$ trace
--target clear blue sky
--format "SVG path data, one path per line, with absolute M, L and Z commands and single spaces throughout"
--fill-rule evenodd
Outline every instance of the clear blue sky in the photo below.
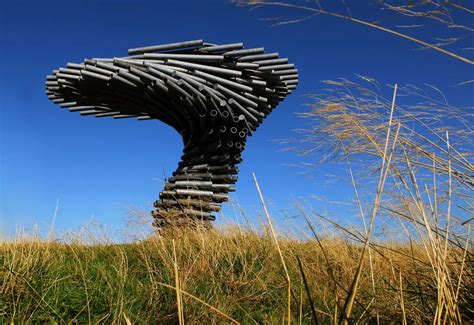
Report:
M 275 209 L 291 207 L 291 197 L 307 198 L 311 195 L 323 195 L 334 200 L 350 195 L 350 185 L 324 186 L 326 170 L 322 168 L 311 181 L 287 165 L 301 160 L 293 154 L 281 152 L 282 147 L 271 140 L 295 136 L 292 130 L 307 123 L 293 114 L 305 110 L 305 94 L 318 91 L 322 80 L 351 77 L 355 74 L 369 75 L 384 84 L 433 84 L 444 90 L 453 105 L 467 105 L 473 103 L 472 87 L 453 87 L 457 83 L 473 78 L 472 68 L 455 60 L 432 51 L 416 51 L 414 44 L 362 26 L 328 17 L 316 17 L 300 23 L 271 28 L 271 22 L 260 18 L 276 16 L 296 17 L 280 10 L 269 13 L 262 9 L 253 11 L 234 6 L 227 1 L 125 1 L 121 0 L 61 1 L 0 1 L 0 234 L 11 235 L 20 224 L 30 228 L 36 223 L 43 227 L 50 223 L 57 199 L 60 203 L 56 226 L 58 230 L 74 229 L 92 219 L 113 228 L 122 228 L 130 206 L 148 212 L 163 186 L 162 177 L 174 171 L 182 149 L 181 139 L 171 128 L 157 121 L 115 120 L 84 117 L 62 110 L 47 99 L 44 92 L 45 77 L 51 70 L 71 62 L 80 62 L 87 57 L 109 57 L 126 55 L 128 48 L 200 38 L 217 43 L 244 42 L 247 47 L 264 46 L 267 51 L 276 51 L 295 63 L 300 73 L 300 84 L 296 91 L 277 108 L 248 142 L 235 197 L 251 216 L 261 207 L 250 173 L 256 173 L 266 196 L 274 203 Z M 354 6 L 353 15 L 371 14 Z

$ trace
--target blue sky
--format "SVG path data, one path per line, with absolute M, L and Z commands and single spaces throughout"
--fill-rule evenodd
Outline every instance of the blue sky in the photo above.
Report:
M 232 5 L 229 1 L 208 0 L 200 1 L 18 1 L 0 2 L 0 144 L 0 234 L 11 236 L 19 225 L 30 228 L 35 224 L 45 227 L 50 223 L 58 198 L 60 207 L 55 227 L 60 230 L 75 229 L 89 220 L 93 219 L 112 228 L 122 228 L 130 207 L 149 211 L 163 186 L 162 177 L 174 171 L 182 149 L 182 141 L 171 128 L 157 121 L 114 120 L 80 116 L 63 110 L 48 100 L 44 92 L 46 75 L 52 70 L 69 62 L 80 62 L 87 57 L 109 57 L 126 55 L 128 48 L 202 38 L 207 42 L 221 43 L 244 42 L 247 47 L 265 47 L 267 51 L 276 51 L 296 64 L 300 74 L 300 86 L 272 114 L 248 142 L 235 197 L 252 218 L 260 207 L 251 172 L 256 173 L 265 195 L 272 202 L 274 209 L 290 207 L 292 198 L 307 199 L 312 195 L 325 196 L 335 200 L 351 197 L 350 184 L 326 185 L 325 178 L 330 166 L 322 167 L 311 180 L 300 174 L 300 170 L 287 166 L 302 161 L 292 153 L 284 152 L 274 140 L 295 136 L 293 129 L 304 126 L 307 122 L 296 117 L 294 113 L 304 111 L 308 99 L 303 96 L 322 88 L 321 80 L 349 77 L 359 74 L 371 76 L 383 84 L 432 84 L 444 90 L 451 104 L 460 106 L 472 104 L 472 87 L 453 87 L 458 83 L 472 78 L 472 68 L 433 51 L 419 51 L 414 44 L 366 27 L 328 17 L 319 16 L 297 24 L 273 27 L 267 17 L 303 17 L 294 11 L 258 9 L 253 11 Z M 371 15 L 370 9 L 354 6 L 352 14 Z M 226 212 L 232 216 L 232 210 L 227 205 Z

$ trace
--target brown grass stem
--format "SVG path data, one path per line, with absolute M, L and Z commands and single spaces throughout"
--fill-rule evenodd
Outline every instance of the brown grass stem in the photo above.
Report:
M 275 229 L 274 228 L 272 220 L 267 208 L 258 182 L 255 173 L 252 173 L 253 179 L 259 195 L 267 220 L 269 226 L 271 231 L 272 236 L 280 258 L 281 262 L 283 268 L 285 273 L 285 277 L 287 284 L 287 304 L 288 302 L 287 311 L 287 321 L 288 325 L 292 324 L 291 323 L 291 280 L 285 261 L 282 251 L 279 244 Z
M 304 10 L 307 11 L 312 12 L 315 14 L 321 14 L 331 16 L 337 18 L 346 20 L 391 34 L 418 44 L 434 50 L 469 64 L 474 64 L 474 61 L 449 51 L 442 48 L 419 39 L 396 31 L 392 29 L 377 25 L 376 24 L 349 16 L 344 15 L 329 11 L 324 10 L 321 8 L 316 8 L 305 6 L 282 2 L 254 1 L 256 0 L 242 0 L 237 2 L 242 4 L 256 6 L 276 6 L 285 7 Z
M 173 238 L 172 242 L 173 250 L 173 259 L 174 271 L 175 281 L 176 295 L 178 314 L 179 323 L 180 325 L 184 325 L 184 316 L 182 303 L 181 298 L 180 280 L 179 279 L 178 264 L 177 260 L 176 249 L 175 241 Z

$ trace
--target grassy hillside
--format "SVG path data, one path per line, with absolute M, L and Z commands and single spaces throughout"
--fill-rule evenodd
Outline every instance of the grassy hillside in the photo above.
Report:
M 271 235 L 260 235 L 251 231 L 234 228 L 219 231 L 183 231 L 130 244 L 108 244 L 58 243 L 37 239 L 26 239 L 0 244 L 0 323 L 98 323 L 178 323 L 180 311 L 185 322 L 197 324 L 216 323 L 280 323 L 286 319 L 289 306 L 292 323 L 324 323 L 338 320 L 353 280 L 362 247 L 355 241 L 331 238 L 302 241 L 278 237 L 278 247 Z M 378 316 L 380 323 L 425 322 L 433 320 L 439 303 L 438 291 L 439 275 L 434 273 L 430 261 L 420 243 L 413 242 L 404 244 L 386 243 L 372 246 L 372 254 L 366 257 L 351 320 L 364 322 L 375 321 Z M 458 295 L 455 304 L 464 320 L 471 317 L 467 308 L 470 297 L 467 273 L 472 274 L 472 269 L 463 262 L 464 251 L 452 249 L 448 255 L 451 280 Z M 288 306 L 287 283 L 278 248 L 280 248 L 289 275 L 291 287 L 290 302 Z M 176 289 L 177 278 L 181 293 L 179 302 Z M 461 280 L 458 274 L 465 274 Z

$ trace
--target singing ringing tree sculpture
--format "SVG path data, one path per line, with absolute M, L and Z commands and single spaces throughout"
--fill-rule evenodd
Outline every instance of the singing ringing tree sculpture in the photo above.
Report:
M 296 88 L 298 81 L 297 69 L 284 58 L 280 58 L 278 53 L 265 53 L 263 48 L 244 48 L 243 43 L 219 45 L 194 40 L 190 41 L 130 49 L 125 57 L 87 59 L 82 63 L 68 63 L 66 67 L 55 70 L 46 80 L 46 94 L 55 103 L 71 112 L 78 112 L 84 116 L 123 118 L 136 118 L 140 120 L 157 119 L 169 125 L 181 134 L 184 144 L 182 159 L 172 177 L 168 178 L 152 213 L 155 220 L 154 225 L 161 229 L 168 226 L 207 224 L 215 218 L 212 214 L 221 210 L 221 203 L 228 200 L 228 192 L 234 191 L 238 170 L 236 166 L 242 161 L 241 154 L 245 147 L 246 141 L 275 107 Z

